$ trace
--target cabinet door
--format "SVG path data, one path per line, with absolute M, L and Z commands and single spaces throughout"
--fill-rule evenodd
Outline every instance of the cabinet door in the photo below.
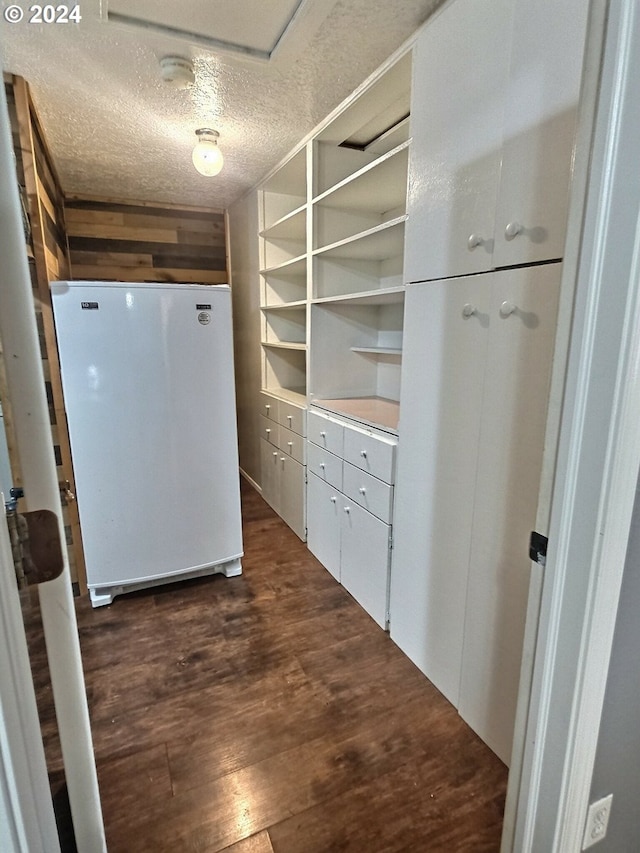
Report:
M 265 439 L 261 437 L 260 444 L 262 488 L 262 496 L 267 503 L 280 515 L 280 467 L 279 458 L 281 454 L 274 446 Z
M 341 583 L 370 616 L 384 629 L 387 624 L 387 611 L 390 545 L 389 541 L 390 527 L 345 497 L 341 510 Z
M 461 715 L 506 764 L 510 759 L 528 594 L 530 567 L 528 552 L 529 534 L 535 526 L 543 451 L 560 279 L 560 263 L 500 272 L 493 275 L 491 322 L 482 408 L 466 608 L 459 708 Z
M 291 457 L 280 451 L 278 457 L 280 469 L 280 507 L 279 512 L 282 518 L 303 542 L 306 537 L 305 510 L 305 467 Z
M 394 547 L 392 553 L 390 628 L 392 639 L 455 706 L 458 701 L 468 571 L 485 364 L 489 333 L 492 273 L 487 275 L 408 286 L 406 295 L 405 342 L 402 369 L 402 391 L 394 513 Z
M 405 279 L 412 282 L 487 270 L 493 266 L 492 258 L 495 209 L 502 146 L 503 96 L 508 70 L 513 1 L 509 0 L 457 0 L 445 7 L 423 30 L 415 46 L 411 117 L 412 146 L 410 156 L 408 194 L 408 220 L 406 226 Z
M 340 527 L 344 498 L 340 492 L 311 473 L 308 478 L 307 489 L 307 544 L 309 549 L 320 562 L 333 576 L 336 580 L 341 581 L 340 562 Z
M 563 257 L 573 148 L 589 4 L 581 0 L 536 0 L 536 2 L 516 2 L 515 7 L 510 68 L 504 116 L 503 149 L 496 218 L 494 268 Z

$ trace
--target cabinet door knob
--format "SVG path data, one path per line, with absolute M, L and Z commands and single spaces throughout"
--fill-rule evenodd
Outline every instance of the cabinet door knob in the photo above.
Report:
M 510 240 L 514 238 L 521 233 L 523 229 L 521 224 L 516 221 L 512 221 L 507 224 L 505 230 L 505 235 L 506 239 Z
M 291 447 L 293 446 L 293 442 L 292 441 L 288 441 L 287 444 L 290 448 Z
M 499 311 L 501 316 L 505 318 L 511 315 L 517 310 L 517 306 L 512 303 L 508 301 L 504 301 L 501 305 Z
M 267 411 L 267 413 L 270 409 L 270 404 L 265 404 L 265 408 Z
M 292 417 L 291 415 L 287 415 L 287 418 L 290 423 L 292 421 Z
M 367 456 L 367 451 L 365 450 L 361 450 L 360 453 L 361 457 L 366 458 Z
M 272 455 L 275 457 L 277 457 L 278 453 L 277 455 L 277 451 L 274 451 Z
M 462 312 L 463 317 L 471 317 L 477 313 L 477 308 L 473 305 L 467 302 L 463 307 Z
M 324 470 L 326 466 L 325 467 L 325 463 L 320 463 L 319 467 L 323 470 Z
M 344 512 L 348 514 L 350 513 L 350 507 L 346 506 L 348 507 L 344 507 Z
M 334 496 L 333 496 L 330 498 L 331 502 L 335 504 L 337 502 L 337 498 Z
M 268 435 L 271 431 L 271 429 L 270 428 L 266 428 L 266 430 L 265 430 Z
M 366 493 L 366 489 L 363 487 L 362 486 L 359 490 L 359 493 L 363 495 L 367 494 Z
M 321 437 L 324 438 L 326 437 L 326 431 L 321 431 L 320 434 Z
M 286 460 L 286 457 L 280 457 L 280 460 L 283 464 Z
M 469 250 L 472 250 L 478 246 L 483 244 L 484 240 L 480 235 L 473 233 L 468 237 L 467 245 Z

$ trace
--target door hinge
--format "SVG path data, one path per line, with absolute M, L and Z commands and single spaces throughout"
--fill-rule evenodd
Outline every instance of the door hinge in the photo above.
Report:
M 546 564 L 546 560 L 548 544 L 548 537 L 536 531 L 532 531 L 530 536 L 529 551 L 529 556 L 531 560 L 538 563 L 544 567 Z

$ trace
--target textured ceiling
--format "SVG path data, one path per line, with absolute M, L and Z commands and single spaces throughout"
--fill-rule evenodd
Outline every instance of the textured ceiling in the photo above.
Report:
M 268 50 L 279 27 L 286 32 L 269 60 L 260 61 L 207 45 L 206 40 L 168 35 L 166 30 L 127 26 L 107 20 L 107 0 L 80 0 L 81 24 L 28 24 L 30 2 L 17 1 L 27 14 L 19 24 L 0 20 L 0 57 L 4 70 L 23 76 L 29 82 L 65 193 L 225 208 L 257 182 L 415 31 L 441 0 L 277 0 L 272 7 L 281 24 L 261 33 L 264 10 L 271 0 L 180 0 L 114 0 L 113 9 L 141 18 L 152 6 L 154 21 L 194 33 L 195 24 L 205 38 L 215 37 Z M 190 162 L 197 127 L 217 128 L 226 164 L 216 178 L 199 177 Z M 175 90 L 160 77 L 159 60 L 169 53 L 191 58 L 195 68 L 196 82 L 186 90 Z M 220 22 L 216 28 L 206 16 L 206 10 Z M 297 9 L 293 22 L 286 30 L 287 18 Z M 2 10 L 12 3 L 0 0 Z

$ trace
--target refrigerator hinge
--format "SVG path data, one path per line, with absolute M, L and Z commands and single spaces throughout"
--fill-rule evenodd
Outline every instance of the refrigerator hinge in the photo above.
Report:
M 529 551 L 529 556 L 531 560 L 536 562 L 545 568 L 546 564 L 546 560 L 548 544 L 548 537 L 536 531 L 532 531 L 530 536 Z

